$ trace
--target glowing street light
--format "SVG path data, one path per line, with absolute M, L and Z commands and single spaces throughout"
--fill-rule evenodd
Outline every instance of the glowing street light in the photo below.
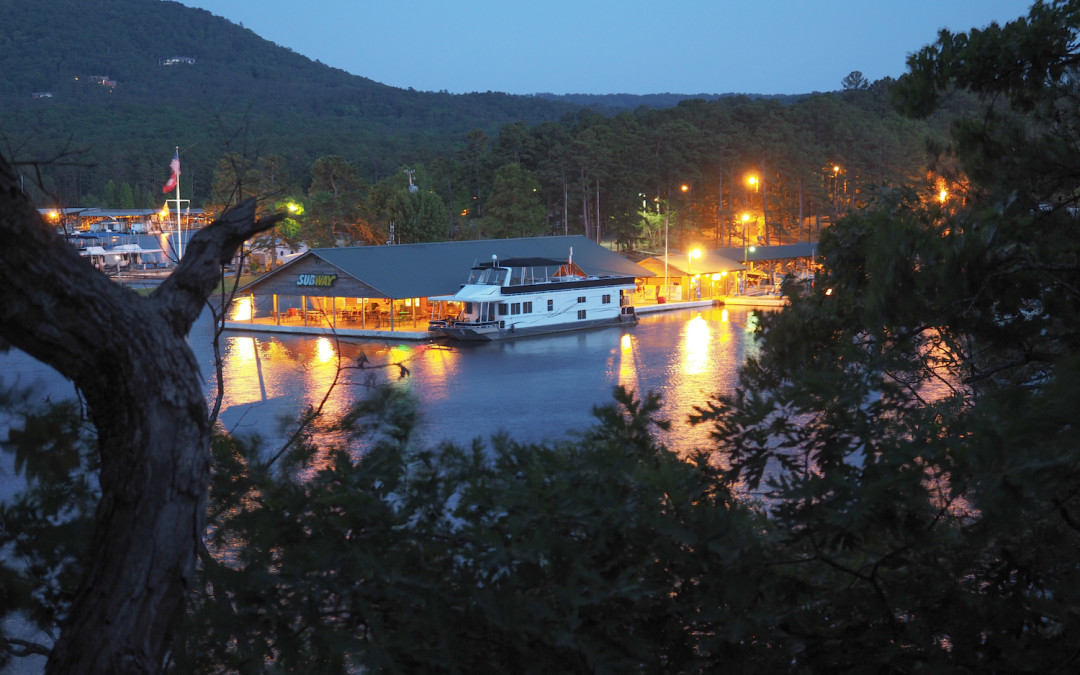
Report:
M 693 284 L 692 261 L 695 258 L 700 258 L 702 253 L 700 249 L 694 248 L 688 251 L 688 292 L 689 296 L 688 299 L 694 299 L 693 294 Z
M 688 251 L 688 273 L 692 274 L 691 268 L 692 266 L 692 260 L 695 258 L 700 258 L 702 253 L 700 249 L 695 248 Z

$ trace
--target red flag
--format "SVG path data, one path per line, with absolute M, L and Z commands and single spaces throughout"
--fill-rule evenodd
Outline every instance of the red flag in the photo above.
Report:
M 179 177 L 181 173 L 179 159 L 177 151 L 170 163 L 172 174 L 168 180 L 164 185 L 162 189 L 162 193 L 167 193 L 177 187 Z

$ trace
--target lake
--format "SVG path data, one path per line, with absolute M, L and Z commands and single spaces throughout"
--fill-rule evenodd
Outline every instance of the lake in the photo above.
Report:
M 427 443 L 450 440 L 466 443 L 477 437 L 485 439 L 501 431 L 522 442 L 564 438 L 591 425 L 593 406 L 609 403 L 616 384 L 643 394 L 652 390 L 662 395 L 664 415 L 675 423 L 664 441 L 675 450 L 707 442 L 708 428 L 692 428 L 684 422 L 695 406 L 704 405 L 712 393 L 732 391 L 739 367 L 755 350 L 752 312 L 746 309 L 700 308 L 645 314 L 636 326 L 622 326 L 488 343 L 425 343 L 372 340 L 335 341 L 331 338 L 232 333 L 226 336 L 224 351 L 225 396 L 221 419 L 227 428 L 240 432 L 274 429 L 270 423 L 323 400 L 341 364 L 366 361 L 367 370 L 344 373 L 344 384 L 332 392 L 324 407 L 330 414 L 344 410 L 367 377 L 397 380 L 418 399 L 423 417 L 416 438 Z M 212 383 L 212 352 L 195 347 Z M 410 375 L 399 378 L 400 369 L 388 365 L 401 363 Z
M 288 436 L 280 421 L 292 419 L 305 405 L 318 405 L 327 394 L 340 365 L 366 359 L 367 370 L 346 370 L 323 408 L 329 414 L 345 410 L 355 397 L 364 395 L 367 380 L 396 380 L 417 398 L 422 417 L 415 437 L 420 444 L 450 440 L 465 444 L 476 438 L 486 439 L 501 431 L 520 441 L 539 441 L 569 437 L 593 424 L 592 407 L 612 402 L 612 390 L 620 384 L 642 395 L 650 390 L 662 395 L 663 415 L 674 423 L 662 440 L 675 451 L 708 445 L 708 427 L 692 427 L 685 421 L 695 406 L 704 405 L 713 393 L 732 391 L 739 367 L 755 350 L 753 312 L 747 309 L 710 307 L 644 314 L 638 324 L 497 342 L 456 344 L 383 340 L 335 341 L 329 337 L 230 332 L 223 336 L 225 395 L 220 419 L 227 429 L 243 434 L 258 432 L 272 446 Z M 52 369 L 16 350 L 0 355 L 4 383 L 31 387 L 37 397 L 57 400 L 75 395 L 73 387 Z M 212 345 L 213 326 L 208 314 L 197 322 L 188 338 L 206 377 L 208 402 L 213 400 L 217 386 Z M 0 499 L 17 486 L 9 457 L 0 455 Z M 401 363 L 410 374 L 399 378 L 399 368 L 382 366 Z

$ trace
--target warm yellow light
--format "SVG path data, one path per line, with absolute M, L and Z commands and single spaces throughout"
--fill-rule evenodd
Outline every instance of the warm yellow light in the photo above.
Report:
M 742 222 L 747 223 L 750 219 L 750 218 L 749 214 L 743 214 L 741 218 Z
M 697 315 L 686 324 L 684 338 L 685 342 L 683 372 L 690 374 L 699 374 L 705 372 L 709 364 L 709 344 L 711 337 L 709 325 L 702 316 Z
M 629 350 L 631 347 L 631 339 L 629 334 L 624 334 L 621 339 L 621 348 L 624 350 Z
M 315 353 L 315 360 L 319 363 L 326 363 L 336 359 L 336 352 L 333 344 L 327 337 L 321 337 L 316 340 Z
M 696 248 L 690 251 L 689 254 L 692 258 L 700 258 L 702 253 L 700 249 Z
M 753 186 L 757 184 L 758 180 L 755 176 L 752 176 L 748 177 L 747 181 L 749 185 Z
M 834 174 L 839 172 L 840 171 L 840 167 L 838 165 L 834 165 L 833 168 Z
M 944 188 L 940 190 L 939 196 L 939 200 L 943 203 L 947 200 L 948 196 L 948 191 Z
M 235 321 L 250 321 L 253 315 L 253 311 L 252 300 L 250 296 L 237 298 L 232 305 L 230 320 Z

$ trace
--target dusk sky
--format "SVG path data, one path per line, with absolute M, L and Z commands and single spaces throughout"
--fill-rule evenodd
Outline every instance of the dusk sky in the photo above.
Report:
M 942 27 L 957 32 L 1025 16 L 1033 0 L 671 0 L 665 3 L 636 0 L 551 0 L 518 4 L 504 0 L 406 1 L 320 0 L 180 0 L 185 5 L 202 8 L 248 28 L 264 38 L 310 58 L 387 85 L 424 91 L 533 93 L 648 94 L 748 93 L 791 94 L 838 90 L 845 75 L 857 69 L 870 81 L 904 74 L 907 55 L 934 41 Z

